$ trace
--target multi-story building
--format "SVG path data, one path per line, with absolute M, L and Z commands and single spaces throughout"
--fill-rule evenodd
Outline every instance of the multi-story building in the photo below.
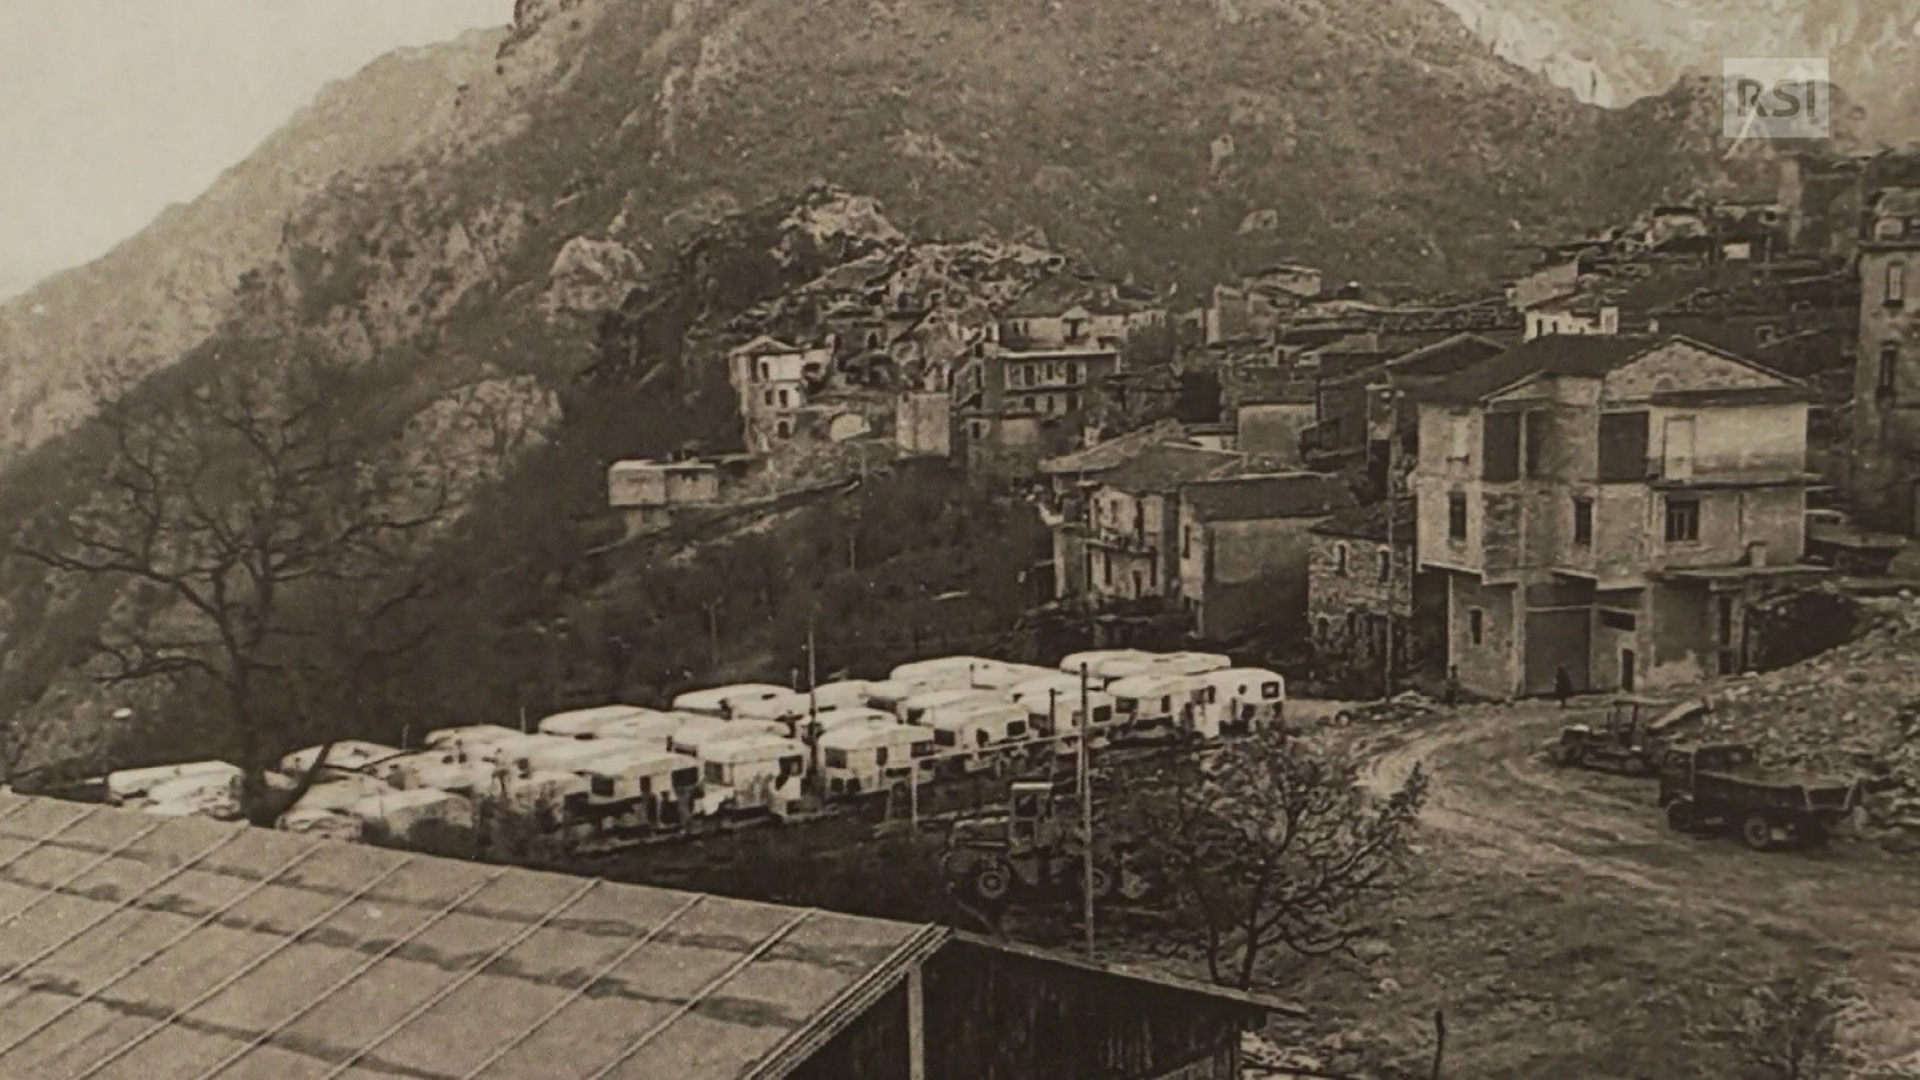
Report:
M 1395 675 L 1404 676 L 1427 659 L 1429 628 L 1419 617 L 1444 611 L 1444 578 L 1416 573 L 1414 501 L 1409 497 L 1349 509 L 1321 521 L 1311 529 L 1308 569 L 1308 613 L 1314 654 L 1330 667 L 1335 659 L 1357 669 L 1384 669 L 1387 644 L 1392 641 Z M 1440 587 L 1441 604 L 1421 604 L 1432 595 L 1434 583 Z
M 1032 473 L 1043 458 L 1067 451 L 1082 443 L 1099 381 L 1121 369 L 1122 359 L 1118 349 L 1097 346 L 1021 351 L 1005 350 L 996 341 L 985 341 L 961 362 L 952 384 L 957 429 L 956 449 L 971 470 L 1020 474 Z
M 800 347 L 763 335 L 735 348 L 729 355 L 729 377 L 736 394 L 743 427 L 743 440 L 749 453 L 766 453 L 796 434 L 801 413 L 807 408 L 811 394 L 822 385 L 833 368 L 833 346 Z
M 1868 196 L 1857 243 L 1860 286 L 1859 332 L 1853 400 L 1853 456 L 1847 487 L 1862 521 L 1875 527 L 1920 536 L 1920 287 L 1909 281 L 1920 268 L 1920 176 L 1913 186 L 1880 188 Z
M 1181 488 L 1192 481 L 1228 475 L 1242 467 L 1243 458 L 1237 453 L 1207 449 L 1184 443 L 1155 443 L 1144 448 L 1125 463 L 1105 473 L 1087 497 L 1084 537 L 1086 595 L 1095 603 L 1178 596 L 1180 585 L 1178 504 Z
M 1178 596 L 1191 615 L 1195 635 L 1213 641 L 1230 641 L 1256 630 L 1296 631 L 1306 626 L 1310 529 L 1330 516 L 1355 504 L 1350 487 L 1336 475 L 1299 471 L 1196 480 L 1183 484 L 1178 491 Z
M 1818 571 L 1798 563 L 1804 551 L 1808 396 L 1800 384 L 1749 361 L 1682 336 L 1550 336 L 1531 340 L 1410 395 L 1419 416 L 1418 460 L 1411 479 L 1417 506 L 1416 550 L 1421 568 L 1446 573 L 1448 659 L 1468 689 L 1500 698 L 1548 692 L 1562 668 L 1582 690 L 1634 689 L 1741 670 L 1747 662 L 1744 613 L 1751 602 L 1794 577 Z

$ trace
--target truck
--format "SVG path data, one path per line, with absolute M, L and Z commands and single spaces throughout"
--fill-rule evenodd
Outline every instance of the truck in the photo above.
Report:
M 1752 745 L 1729 742 L 1667 746 L 1660 757 L 1658 802 L 1671 829 L 1688 834 L 1730 829 L 1752 850 L 1766 851 L 1788 846 L 1807 846 L 1822 843 L 1860 801 L 1859 782 L 1794 774 L 1760 768 Z
M 1544 749 L 1548 760 L 1556 765 L 1610 770 L 1627 774 L 1644 776 L 1656 774 L 1663 748 L 1678 730 L 1712 711 L 1709 701 L 1699 698 L 1676 702 L 1623 694 L 1613 699 L 1599 723 L 1577 723 L 1566 726 Z

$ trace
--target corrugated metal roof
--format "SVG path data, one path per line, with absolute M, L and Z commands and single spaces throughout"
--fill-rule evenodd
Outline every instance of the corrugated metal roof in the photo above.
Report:
M 0 795 L 0 1076 L 165 1080 L 273 1078 L 529 1078 L 670 1077 L 674 1080 L 782 1075 L 766 1064 L 854 1018 L 857 1008 L 945 940 L 937 928 L 457 861 L 189 818 L 164 819 L 104 807 Z

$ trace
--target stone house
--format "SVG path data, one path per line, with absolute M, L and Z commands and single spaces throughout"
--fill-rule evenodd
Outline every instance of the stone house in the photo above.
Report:
M 1087 595 L 1089 562 L 1086 547 L 1089 496 L 1106 476 L 1153 445 L 1189 442 L 1180 423 L 1171 419 L 1043 461 L 1038 469 L 1046 483 L 1037 496 L 1036 509 L 1052 536 L 1053 597 L 1060 599 Z
M 1444 577 L 1419 572 L 1415 555 L 1416 516 L 1413 498 L 1400 498 L 1393 503 L 1377 502 L 1335 514 L 1311 528 L 1308 574 L 1309 634 L 1316 656 L 1326 662 L 1341 661 L 1361 669 L 1380 669 L 1390 631 L 1394 644 L 1394 672 L 1404 674 L 1440 662 L 1444 631 Z
M 631 535 L 668 527 L 675 509 L 719 503 L 721 496 L 721 472 L 717 463 L 706 461 L 625 460 L 609 466 L 607 477 L 609 507 L 622 512 Z
M 1122 358 L 1118 349 L 1094 346 L 1045 350 L 1014 351 L 1001 348 L 996 342 L 983 341 L 962 360 L 952 384 L 955 422 L 955 454 L 962 457 L 970 471 L 1026 476 L 1034 474 L 1041 460 L 1082 444 L 1094 407 L 1094 394 L 1101 380 L 1121 370 Z
M 1500 699 L 1549 692 L 1563 667 L 1581 690 L 1634 690 L 1744 670 L 1749 661 L 1744 612 L 1752 602 L 1817 570 L 1799 563 L 1804 551 L 1808 393 L 1795 382 L 1750 361 L 1683 336 L 1547 337 L 1533 339 L 1409 396 L 1418 410 L 1419 456 L 1411 479 L 1417 507 L 1416 549 L 1420 568 L 1446 575 L 1447 655 L 1469 690 Z
M 763 335 L 731 350 L 729 357 L 729 377 L 736 394 L 743 428 L 743 440 L 749 452 L 764 454 L 795 435 L 801 413 L 807 409 L 813 395 L 823 388 L 834 367 L 832 346 L 800 347 Z
M 1853 393 L 1852 467 L 1845 486 L 1863 522 L 1878 528 L 1907 535 L 1920 535 L 1920 313 L 1920 182 L 1911 187 L 1881 189 L 1869 195 L 1859 237 L 1857 270 L 1860 282 L 1859 333 Z
M 1578 294 L 1544 302 L 1524 312 L 1524 335 L 1527 340 L 1550 335 L 1612 335 L 1620 332 L 1620 309 L 1618 305 L 1596 296 Z
M 1087 496 L 1083 536 L 1087 597 L 1094 603 L 1177 596 L 1180 589 L 1179 530 L 1179 500 L 1181 488 L 1192 481 L 1228 475 L 1240 469 L 1243 459 L 1236 453 L 1206 449 L 1183 442 L 1152 443 L 1103 475 Z
M 1290 472 L 1192 480 L 1179 486 L 1177 508 L 1177 594 L 1193 621 L 1193 633 L 1204 639 L 1226 642 L 1256 630 L 1292 631 L 1306 625 L 1310 529 L 1330 515 L 1354 505 L 1353 493 L 1339 477 L 1311 472 Z

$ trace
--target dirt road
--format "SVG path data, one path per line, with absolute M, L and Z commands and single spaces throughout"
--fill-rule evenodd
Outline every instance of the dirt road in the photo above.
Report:
M 1716 916 L 1755 931 L 1727 948 L 1793 939 L 1803 947 L 1791 951 L 1842 967 L 1861 984 L 1884 1015 L 1869 1035 L 1887 1058 L 1920 1055 L 1920 860 L 1886 854 L 1871 844 L 1841 840 L 1822 850 L 1755 854 L 1728 837 L 1693 837 L 1670 832 L 1654 804 L 1654 781 L 1552 766 L 1535 751 L 1581 710 L 1522 704 L 1508 707 L 1478 706 L 1398 732 L 1382 733 L 1389 747 L 1372 764 L 1374 782 L 1391 783 L 1420 761 L 1433 776 L 1426 826 L 1447 840 L 1448 850 L 1520 876 L 1571 873 L 1575 880 L 1626 887 L 1617 894 L 1641 911 L 1655 906 L 1689 918 Z

